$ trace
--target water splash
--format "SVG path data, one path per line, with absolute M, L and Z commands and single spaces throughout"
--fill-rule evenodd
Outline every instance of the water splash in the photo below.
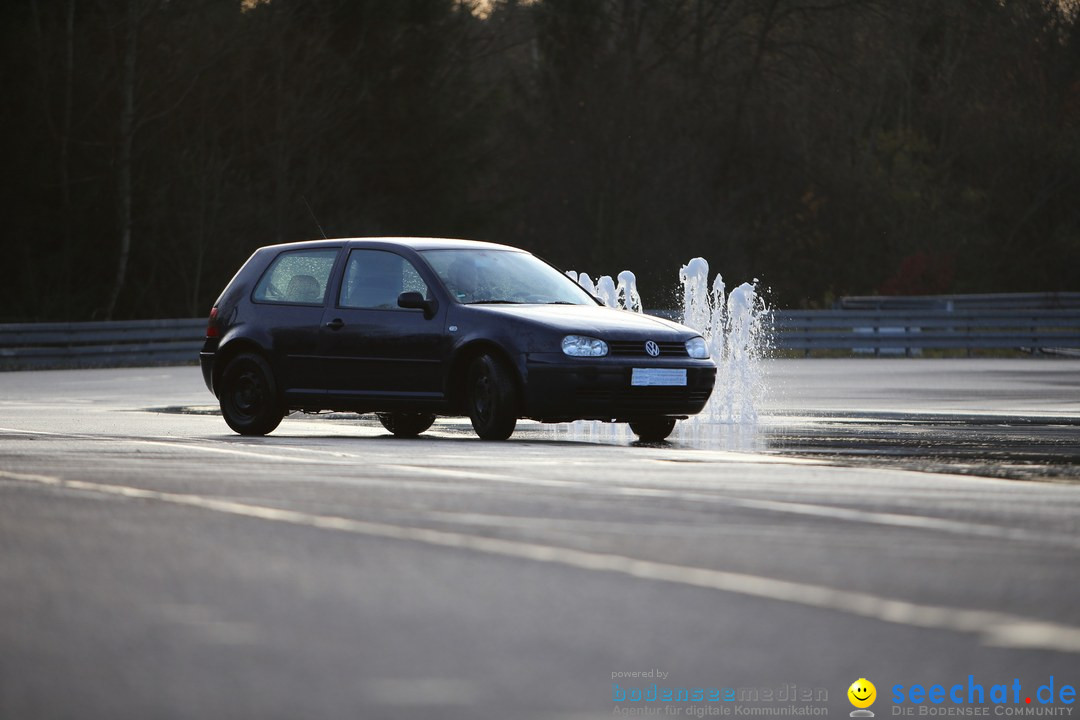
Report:
M 594 283 L 590 275 L 584 272 L 580 273 L 573 270 L 566 270 L 565 274 L 587 291 L 597 297 L 608 307 L 627 310 L 639 313 L 644 311 L 640 294 L 637 288 L 636 276 L 633 272 L 626 270 L 619 273 L 617 277 L 617 282 L 607 275 L 600 276 L 598 280 Z
M 701 413 L 677 424 L 672 439 L 681 444 L 722 449 L 751 449 L 755 442 L 755 427 L 759 417 L 758 412 L 765 390 L 762 361 L 769 339 L 765 322 L 767 311 L 754 282 L 741 284 L 728 293 L 725 282 L 719 273 L 709 282 L 710 269 L 707 260 L 698 256 L 680 268 L 679 277 L 682 288 L 682 323 L 701 333 L 718 368 L 716 385 L 709 402 Z M 618 286 L 607 276 L 602 276 L 595 285 L 586 273 L 577 274 L 570 271 L 568 275 L 611 307 L 638 312 L 644 312 L 634 273 L 626 270 L 618 274 Z M 626 425 L 586 421 L 556 425 L 556 439 L 624 444 L 636 438 Z
M 727 327 L 723 371 L 720 375 L 722 394 L 721 411 L 729 422 L 753 423 L 758 419 L 757 406 L 763 390 L 761 370 L 761 348 L 759 341 L 761 326 L 758 312 L 756 287 L 751 283 L 743 283 L 732 291 L 727 302 Z
M 684 301 L 683 324 L 699 331 L 706 340 L 712 358 L 718 367 L 716 386 L 707 406 L 699 415 L 682 422 L 680 426 L 708 423 L 755 423 L 758 417 L 757 409 L 764 391 L 761 361 L 765 345 L 764 310 L 754 283 L 744 283 L 732 290 L 725 300 L 726 286 L 719 272 L 710 286 L 708 282 L 709 268 L 707 261 L 699 257 L 692 260 L 680 270 Z
M 598 292 L 596 286 L 589 275 L 584 272 L 579 274 L 577 280 L 578 284 L 588 292 L 594 295 Z
M 618 285 L 616 291 L 616 300 L 615 307 L 619 307 L 634 312 L 643 313 L 643 306 L 641 298 L 637 288 L 637 283 L 635 274 L 627 269 L 618 274 Z
M 713 320 L 718 317 L 712 304 L 708 287 L 709 265 L 703 258 L 698 257 L 691 260 L 688 264 L 681 267 L 679 274 L 679 279 L 683 286 L 683 310 L 682 323 L 701 332 L 707 340 L 713 336 Z
M 712 299 L 714 308 L 721 308 L 725 307 L 725 295 L 726 287 L 721 275 L 717 273 L 712 286 Z M 713 322 L 713 332 L 712 341 L 710 344 L 710 356 L 715 359 L 722 358 L 724 349 L 723 336 L 723 332 L 716 332 L 716 321 Z
M 615 308 L 619 308 L 618 293 L 614 280 L 609 275 L 604 275 L 599 278 L 596 287 L 596 296 L 608 307 Z

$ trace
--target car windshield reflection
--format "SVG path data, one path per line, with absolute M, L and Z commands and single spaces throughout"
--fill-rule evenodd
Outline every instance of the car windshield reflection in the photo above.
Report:
M 434 249 L 421 252 L 446 287 L 451 296 L 463 304 L 533 304 L 596 305 L 595 300 L 584 290 L 565 275 L 531 254 L 513 251 L 462 249 Z

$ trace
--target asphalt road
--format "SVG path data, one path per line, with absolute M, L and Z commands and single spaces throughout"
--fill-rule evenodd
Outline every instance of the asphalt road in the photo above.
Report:
M 1080 681 L 1080 362 L 1067 360 L 864 360 L 774 361 L 762 420 L 756 425 L 686 429 L 669 444 L 636 447 L 620 430 L 565 430 L 526 424 L 508 443 L 481 443 L 461 421 L 441 421 L 419 440 L 395 440 L 368 419 L 290 417 L 267 438 L 241 438 L 228 431 L 194 367 L 0 374 L 0 718 L 601 718 L 626 709 L 678 716 L 805 713 L 847 717 L 847 686 L 863 676 L 878 685 L 877 716 L 928 707 L 892 703 L 893 686 L 1020 683 L 1023 697 L 1008 708 L 1071 711 L 1076 704 L 1038 702 L 1037 688 L 1054 676 L 1055 692 Z M 657 687 L 735 688 L 737 702 L 616 701 L 620 692 Z

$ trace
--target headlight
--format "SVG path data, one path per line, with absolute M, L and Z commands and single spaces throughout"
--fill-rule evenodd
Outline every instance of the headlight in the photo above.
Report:
M 608 351 L 608 347 L 607 343 L 599 339 L 585 336 L 569 335 L 562 340 L 562 350 L 566 355 L 576 357 L 601 357 L 607 355 Z
M 688 354 L 691 358 L 700 359 L 709 359 L 709 351 L 705 340 L 701 337 L 695 337 L 685 342 L 685 346 Z

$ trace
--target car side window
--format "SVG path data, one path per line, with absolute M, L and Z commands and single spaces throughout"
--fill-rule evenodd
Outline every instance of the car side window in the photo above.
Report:
M 339 306 L 349 308 L 372 309 L 399 309 L 397 302 L 399 295 L 403 292 L 416 291 L 426 297 L 430 297 L 427 285 L 409 260 L 395 253 L 381 250 L 355 249 L 350 252 L 339 299 Z
M 319 305 L 324 302 L 326 290 L 333 265 L 338 253 L 338 248 L 284 252 L 277 257 L 263 275 L 257 285 L 253 294 L 253 299 L 258 302 Z

